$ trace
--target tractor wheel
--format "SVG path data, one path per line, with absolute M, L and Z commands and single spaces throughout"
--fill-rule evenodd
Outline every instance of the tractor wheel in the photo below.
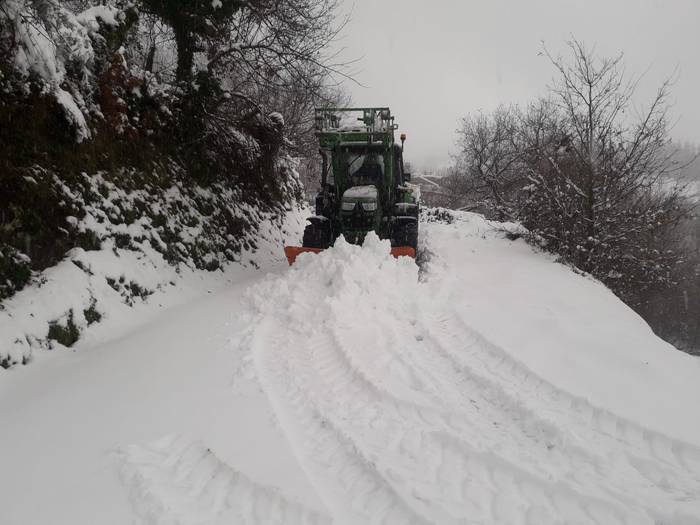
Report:
M 303 246 L 306 247 L 324 249 L 330 247 L 331 241 L 331 234 L 330 221 L 314 221 L 313 223 L 306 225 L 303 236 Z
M 403 246 L 408 246 L 417 250 L 418 232 L 418 224 L 417 220 L 410 221 L 402 221 L 393 226 L 392 230 L 391 241 L 392 247 Z

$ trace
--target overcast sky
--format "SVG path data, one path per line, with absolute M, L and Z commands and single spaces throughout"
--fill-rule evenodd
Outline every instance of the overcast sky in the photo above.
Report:
M 610 56 L 624 51 L 627 71 L 638 75 L 646 72 L 637 97 L 639 102 L 648 101 L 662 81 L 678 68 L 678 79 L 672 91 L 675 116 L 681 118 L 671 133 L 678 140 L 700 143 L 700 0 L 343 0 L 352 19 L 337 44 L 346 47 L 343 57 L 361 59 L 354 67 L 355 77 L 364 87 L 346 83 L 356 105 L 390 105 L 402 130 L 407 133 L 406 158 L 418 166 L 431 167 L 446 164 L 454 148 L 455 134 L 460 118 L 479 109 L 490 110 L 502 103 L 524 103 L 544 93 L 555 72 L 545 58 L 538 55 L 542 40 L 554 55 L 564 52 L 566 40 L 572 35 L 590 45 L 595 44 L 599 55 Z

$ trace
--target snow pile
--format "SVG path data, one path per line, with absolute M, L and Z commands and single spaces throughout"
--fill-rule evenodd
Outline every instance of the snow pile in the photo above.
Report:
M 392 303 L 400 303 L 399 297 L 415 295 L 418 291 L 418 268 L 412 259 L 407 257 L 395 258 L 389 256 L 391 247 L 389 240 L 380 240 L 373 232 L 367 236 L 362 247 L 348 243 L 343 237 L 339 238 L 332 249 L 317 254 L 303 253 L 299 255 L 295 264 L 286 275 L 271 277 L 252 290 L 252 301 L 264 320 L 271 314 L 280 314 L 286 317 L 284 325 L 298 331 L 315 330 L 338 317 L 348 317 L 347 321 L 354 323 L 363 312 L 390 317 L 393 311 L 381 312 Z M 314 313 L 321 317 L 315 318 L 306 317 L 300 309 L 314 306 Z M 304 319 L 303 327 L 298 325 L 299 319 Z M 276 297 L 275 301 L 270 300 L 271 295 Z
M 343 195 L 343 199 L 368 199 L 377 200 L 377 190 L 376 186 L 372 185 L 363 185 L 361 186 L 354 186 L 349 188 L 345 191 Z

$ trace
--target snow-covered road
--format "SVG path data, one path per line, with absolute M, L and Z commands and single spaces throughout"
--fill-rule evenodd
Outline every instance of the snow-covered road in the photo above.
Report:
M 479 216 L 463 213 L 452 222 L 423 224 L 424 263 L 420 271 L 410 260 L 389 258 L 387 244 L 370 238 L 362 248 L 341 242 L 321 255 L 302 255 L 293 269 L 277 269 L 168 313 L 121 339 L 38 363 L 20 373 L 0 375 L 0 522 L 4 524 L 145 524 L 306 523 L 700 524 L 700 426 L 695 405 L 700 397 L 700 360 L 676 351 L 655 337 L 645 324 L 601 285 L 533 251 L 522 241 L 510 241 Z
M 137 330 L 103 344 L 79 346 L 77 352 L 59 351 L 44 356 L 32 365 L 7 371 L 0 378 L 0 525 L 118 525 L 143 523 L 172 523 L 166 511 L 159 520 L 146 518 L 149 512 L 136 480 L 140 471 L 135 448 L 151 447 L 172 435 L 195 446 L 205 442 L 226 463 L 253 474 L 265 486 L 283 485 L 292 499 L 313 502 L 316 496 L 302 475 L 281 433 L 276 428 L 266 398 L 253 382 L 238 375 L 241 364 L 231 348 L 231 337 L 245 329 L 239 304 L 246 288 L 260 276 L 252 271 L 237 285 L 158 314 Z M 219 523 L 202 517 L 180 523 Z M 152 481 L 142 489 L 157 493 Z M 277 271 L 287 271 L 281 263 Z

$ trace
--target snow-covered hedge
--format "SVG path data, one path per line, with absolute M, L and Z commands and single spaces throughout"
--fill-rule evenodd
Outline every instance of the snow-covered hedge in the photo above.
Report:
M 205 271 L 224 272 L 231 263 L 256 266 L 255 252 L 264 244 L 264 248 L 278 249 L 280 259 L 287 214 L 281 211 L 262 211 L 262 207 L 247 203 L 237 189 L 221 184 L 207 186 L 186 184 L 176 179 L 157 186 L 147 182 L 130 190 L 105 173 L 83 174 L 68 183 L 55 175 L 37 170 L 34 184 L 51 187 L 66 214 L 59 228 L 65 235 L 64 243 L 74 245 L 60 262 L 41 272 L 31 272 L 31 259 L 17 250 L 0 260 L 12 258 L 16 272 L 22 273 L 26 281 L 24 289 L 0 302 L 0 368 L 30 362 L 33 350 L 72 346 L 88 326 L 123 309 L 148 300 L 153 293 L 163 291 L 176 284 L 182 275 Z M 138 181 L 139 173 L 122 171 L 119 178 Z M 4 290 L 7 297 L 11 290 L 6 283 Z

